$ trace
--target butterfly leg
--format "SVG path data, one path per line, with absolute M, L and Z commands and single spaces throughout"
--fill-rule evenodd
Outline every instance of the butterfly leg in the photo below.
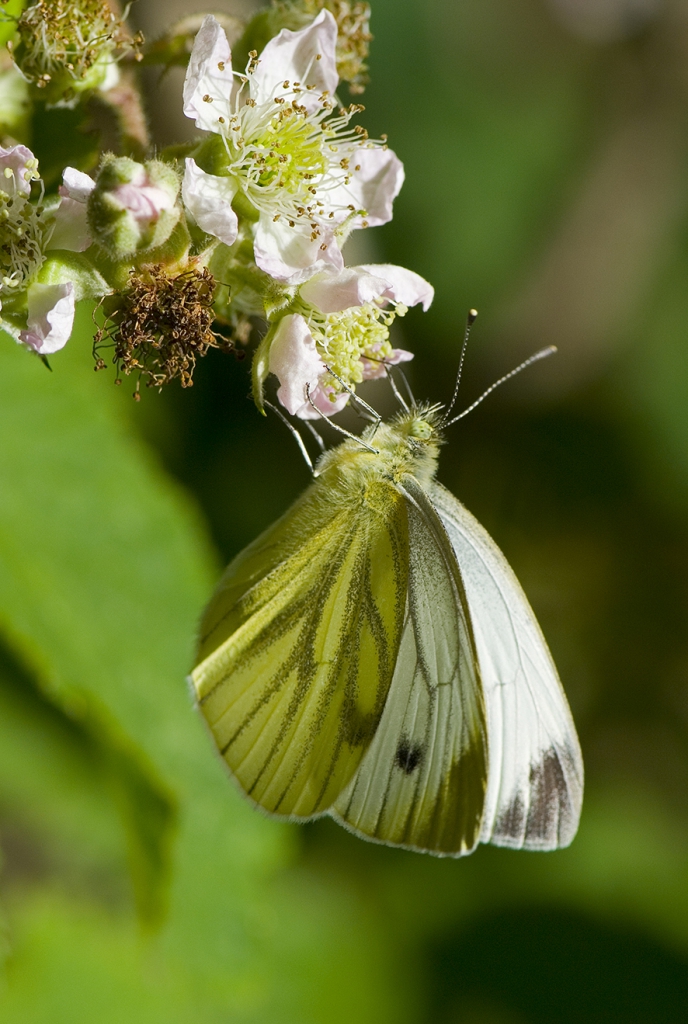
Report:
M 301 436 L 293 425 L 282 413 L 279 409 L 267 400 L 263 403 L 275 412 L 287 428 L 292 434 L 295 439 L 304 458 L 313 476 L 317 475 L 312 461 Z
M 374 448 L 361 438 L 334 422 L 324 415 L 320 409 L 314 404 L 310 391 L 310 387 L 306 383 L 305 390 L 307 400 L 318 416 L 330 424 L 330 426 L 342 434 L 357 442 L 363 447 L 374 454 L 379 454 L 379 450 Z

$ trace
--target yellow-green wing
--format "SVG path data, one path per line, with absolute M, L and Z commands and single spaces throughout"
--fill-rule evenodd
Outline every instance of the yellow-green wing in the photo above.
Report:
M 408 562 L 408 533 L 403 498 L 391 484 L 376 481 L 364 487 L 328 489 L 316 482 L 296 507 L 230 565 L 202 621 L 198 664 L 192 674 L 200 707 L 224 759 L 246 794 L 268 812 L 305 819 L 325 812 L 353 776 L 379 723 L 397 658 L 406 601 Z
M 418 482 L 405 476 L 400 487 L 408 518 L 409 544 L 408 599 L 404 627 L 394 676 L 377 732 L 351 783 L 334 804 L 333 816 L 362 837 L 439 855 L 458 856 L 471 852 L 479 840 L 487 778 L 486 718 L 479 670 L 467 601 L 457 562 L 443 525 Z

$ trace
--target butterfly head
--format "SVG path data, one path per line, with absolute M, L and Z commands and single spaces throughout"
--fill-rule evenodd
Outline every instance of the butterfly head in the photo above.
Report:
M 381 424 L 375 432 L 370 431 L 370 441 L 379 452 L 379 456 L 389 475 L 394 478 L 398 478 L 407 473 L 413 475 L 423 484 L 427 484 L 435 475 L 440 445 L 443 441 L 442 432 L 441 406 L 433 405 L 422 405 L 401 413 L 386 424 Z

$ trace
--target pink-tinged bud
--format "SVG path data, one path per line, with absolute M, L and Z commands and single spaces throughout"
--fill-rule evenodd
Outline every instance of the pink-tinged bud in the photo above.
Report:
M 95 187 L 88 199 L 88 221 L 94 241 L 108 252 L 109 256 L 115 260 L 161 246 L 167 241 L 179 220 L 181 211 L 177 203 L 180 182 L 176 171 L 169 165 L 156 160 L 141 164 L 125 157 L 109 157 L 104 160 L 97 177 Z

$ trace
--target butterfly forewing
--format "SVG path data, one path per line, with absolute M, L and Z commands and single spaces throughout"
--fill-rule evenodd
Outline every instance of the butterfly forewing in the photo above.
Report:
M 201 708 L 223 757 L 246 793 L 269 812 L 305 818 L 325 812 L 352 777 L 378 726 L 396 662 L 407 592 L 408 528 L 401 495 L 386 482 L 373 482 L 362 492 L 329 495 L 314 487 L 293 510 L 230 565 L 202 622 L 199 664 L 192 674 Z
M 487 774 L 486 726 L 477 656 L 462 581 L 448 537 L 424 491 L 412 477 L 405 477 L 400 487 L 408 519 L 409 545 L 408 595 L 403 633 L 389 696 L 376 734 L 349 787 L 335 803 L 334 814 L 346 825 L 367 838 L 442 855 L 460 855 L 471 851 L 479 839 Z
M 573 721 L 552 659 L 534 615 L 509 564 L 482 526 L 446 489 L 433 482 L 428 493 L 443 522 L 456 553 L 468 599 L 482 675 L 487 711 L 490 760 L 489 779 L 481 841 L 509 847 L 548 850 L 570 844 L 577 829 L 583 794 L 583 763 Z

